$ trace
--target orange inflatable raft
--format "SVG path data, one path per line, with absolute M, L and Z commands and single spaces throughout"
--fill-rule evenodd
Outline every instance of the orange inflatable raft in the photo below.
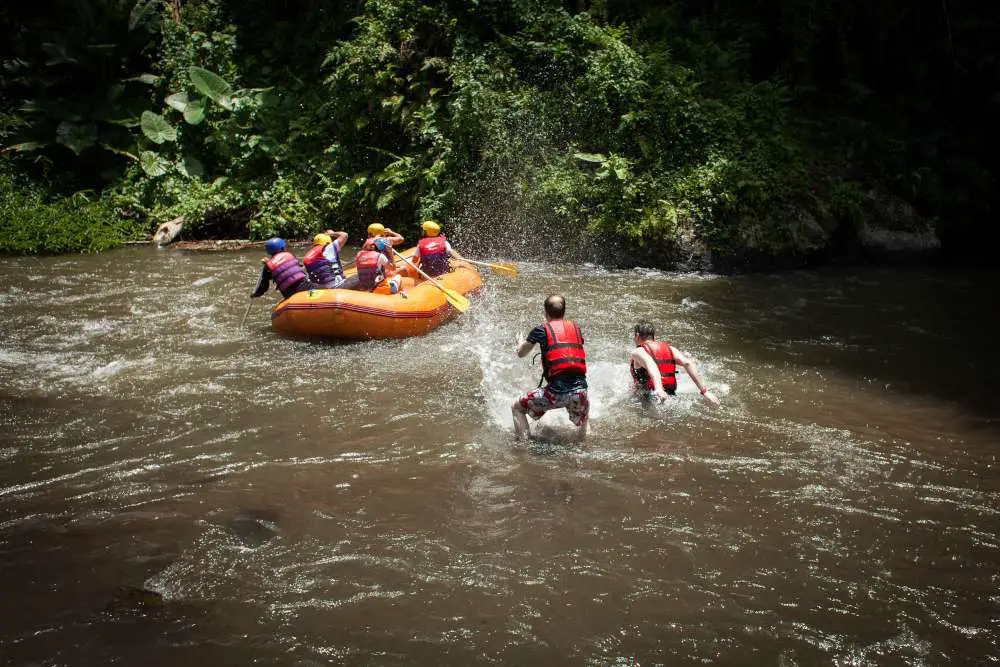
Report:
M 280 302 L 272 309 L 271 318 L 272 328 L 277 332 L 288 335 L 360 339 L 401 338 L 426 334 L 454 316 L 457 311 L 447 303 L 444 293 L 427 280 L 403 277 L 403 294 L 386 294 L 346 289 L 325 289 L 299 292 Z M 452 261 L 450 271 L 436 278 L 441 285 L 464 296 L 479 289 L 481 285 L 480 275 L 470 264 Z M 344 273 L 349 281 L 357 274 L 352 268 Z M 414 272 L 402 265 L 400 273 L 411 276 Z M 412 250 L 403 254 L 409 256 Z

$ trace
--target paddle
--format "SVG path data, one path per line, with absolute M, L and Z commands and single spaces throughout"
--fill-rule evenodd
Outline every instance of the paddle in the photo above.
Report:
M 460 260 L 475 265 L 485 266 L 497 273 L 509 277 L 517 277 L 518 270 L 515 264 L 502 262 L 498 263 L 493 263 L 473 260 L 464 258 Z
M 470 305 L 470 303 L 464 296 L 453 290 L 446 288 L 439 282 L 427 274 L 394 249 L 391 251 L 400 259 L 416 271 L 427 280 L 444 293 L 447 302 L 458 311 L 462 313 L 466 312 Z
M 252 297 L 249 301 L 247 308 L 241 322 L 240 327 L 242 329 L 245 324 L 245 322 L 252 306 L 254 301 Z

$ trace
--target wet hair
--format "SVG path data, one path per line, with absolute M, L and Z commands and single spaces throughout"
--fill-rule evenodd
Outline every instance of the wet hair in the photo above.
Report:
M 547 297 L 544 304 L 545 311 L 548 316 L 554 319 L 559 319 L 563 317 L 565 312 L 565 300 L 562 295 L 554 294 Z
M 638 322 L 635 326 L 634 331 L 635 335 L 639 336 L 641 340 L 645 341 L 655 338 L 655 327 L 651 322 L 644 320 Z

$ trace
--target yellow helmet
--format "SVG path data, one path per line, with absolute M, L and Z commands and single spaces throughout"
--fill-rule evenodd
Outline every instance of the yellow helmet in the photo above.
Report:
M 430 220 L 421 223 L 421 228 L 426 235 L 432 237 L 440 235 L 441 227 L 437 222 Z
M 367 229 L 368 235 L 373 237 L 383 235 L 385 232 L 385 227 L 380 223 L 371 223 Z
M 328 235 L 324 233 L 320 233 L 315 236 L 313 240 L 314 244 L 324 245 L 332 243 L 332 238 Z

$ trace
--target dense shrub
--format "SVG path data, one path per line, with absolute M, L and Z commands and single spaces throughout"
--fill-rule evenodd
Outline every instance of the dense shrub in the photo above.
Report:
M 0 22 L 10 37 L 0 62 L 0 142 L 19 168 L 57 198 L 83 189 L 102 192 L 100 199 L 146 224 L 182 215 L 194 236 L 235 229 L 242 235 L 302 237 L 329 225 L 359 233 L 375 216 L 397 229 L 414 231 L 420 218 L 437 217 L 466 235 L 492 236 L 496 230 L 541 228 L 620 239 L 633 246 L 663 244 L 684 237 L 720 253 L 809 253 L 825 238 L 842 237 L 872 221 L 860 193 L 876 191 L 904 199 L 952 232 L 979 229 L 996 198 L 988 160 L 996 146 L 989 109 L 997 65 L 990 52 L 997 11 L 948 15 L 950 5 L 904 8 L 892 14 L 856 1 L 750 0 L 744 3 L 521 0 L 511 3 L 476 0 L 295 0 L 285 3 L 221 0 L 56 0 L 52 9 L 20 2 L 0 7 Z M 960 115 L 941 101 L 953 98 L 964 103 Z
M 141 232 L 136 222 L 123 219 L 106 200 L 93 200 L 82 194 L 53 202 L 47 201 L 45 193 L 38 187 L 19 182 L 7 174 L 0 173 L 0 252 L 22 254 L 82 252 L 98 252 L 115 247 L 128 240 L 138 238 Z

